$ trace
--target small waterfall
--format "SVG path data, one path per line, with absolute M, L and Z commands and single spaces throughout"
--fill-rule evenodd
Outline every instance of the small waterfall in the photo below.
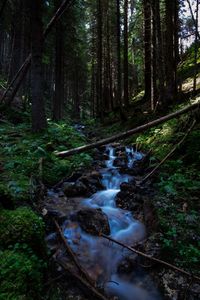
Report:
M 134 151 L 133 147 L 128 146 L 125 148 L 126 152 L 128 161 L 127 166 L 128 164 L 128 168 L 132 168 L 135 162 L 141 160 L 143 158 L 143 154 L 141 152 L 135 151 Z
M 145 276 L 134 271 L 130 274 L 126 276 L 120 275 L 117 270 L 120 262 L 131 252 L 122 249 L 119 245 L 114 245 L 102 238 L 90 235 L 82 230 L 77 222 L 73 221 L 66 221 L 64 234 L 73 251 L 75 252 L 80 262 L 90 275 L 94 279 L 100 284 L 104 284 L 106 293 L 110 296 L 116 296 L 121 300 L 156 300 L 160 299 L 156 289 L 152 288 L 153 284 L 149 283 L 152 289 L 149 293 L 146 283 L 141 287 L 141 281 L 144 281 Z M 102 178 L 102 182 L 105 187 L 105 190 L 97 192 L 88 199 L 83 200 L 82 206 L 96 208 L 101 208 L 103 212 L 107 215 L 110 227 L 110 235 L 111 237 L 128 245 L 133 245 L 142 240 L 145 236 L 145 228 L 143 224 L 133 218 L 130 212 L 116 207 L 115 199 L 117 194 L 120 190 L 120 183 L 131 181 L 131 176 L 122 174 L 113 166 L 114 160 L 116 159 L 114 147 L 108 146 L 106 149 L 110 157 L 106 162 L 106 169 L 101 169 Z M 127 156 L 127 166 L 130 168 L 134 166 L 134 162 L 141 159 L 144 156 L 138 152 L 134 152 L 133 148 L 127 147 L 125 151 Z

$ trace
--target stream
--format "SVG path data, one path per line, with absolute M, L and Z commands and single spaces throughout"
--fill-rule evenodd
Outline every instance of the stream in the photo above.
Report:
M 104 288 L 105 293 L 110 297 L 114 296 L 118 299 L 123 300 L 157 300 L 162 299 L 151 278 L 137 262 L 137 255 L 101 237 L 90 234 L 83 230 L 76 218 L 68 218 L 62 226 L 65 237 L 69 245 L 77 257 L 80 263 L 87 271 L 91 278 L 95 280 L 100 288 Z M 110 229 L 110 237 L 130 246 L 133 246 L 142 241 L 146 235 L 144 224 L 134 219 L 130 211 L 117 208 L 115 199 L 117 194 L 120 190 L 121 183 L 133 181 L 133 176 L 125 174 L 121 174 L 118 169 L 114 164 L 116 157 L 115 148 L 107 145 L 106 150 L 107 159 L 105 162 L 105 168 L 100 168 L 101 178 L 101 182 L 105 190 L 98 191 L 88 198 L 81 199 L 77 209 L 91 208 L 92 209 L 99 209 L 107 216 Z M 143 154 L 134 150 L 132 147 L 125 147 L 126 163 L 128 168 L 134 168 L 134 163 L 143 158 Z

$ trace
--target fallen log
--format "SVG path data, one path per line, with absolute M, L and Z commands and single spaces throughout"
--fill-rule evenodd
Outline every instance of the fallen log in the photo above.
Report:
M 131 251 L 132 252 L 137 254 L 150 260 L 163 265 L 178 272 L 190 277 L 195 280 L 200 281 L 200 277 L 194 275 L 176 266 L 162 260 L 155 258 L 136 249 L 126 245 L 121 242 L 118 241 L 106 235 L 102 234 L 100 236 L 104 237 L 104 238 L 121 246 Z
M 142 184 L 146 182 L 159 168 L 176 150 L 185 140 L 188 135 L 194 127 L 196 123 L 196 121 L 195 119 L 192 123 L 192 124 L 189 128 L 186 133 L 180 141 L 173 148 L 164 158 L 153 170 L 149 173 L 139 182 L 138 183 L 138 184 Z
M 93 286 L 86 281 L 80 276 L 72 271 L 67 265 L 62 262 L 57 260 L 58 264 L 67 272 L 73 277 L 79 281 L 80 281 L 80 283 L 84 285 L 95 297 L 94 299 L 107 300 L 109 299 L 107 298 L 102 294 Z
M 80 272 L 83 277 L 85 277 L 85 278 L 89 283 L 93 285 L 95 284 L 94 282 L 86 272 L 81 266 L 75 256 L 73 252 L 69 246 L 66 240 L 58 223 L 55 219 L 54 222 L 54 223 L 61 238 L 64 244 L 68 254 L 69 254 L 73 261 L 76 266 Z
M 185 107 L 184 108 L 172 113 L 155 120 L 135 128 L 121 133 L 108 138 L 103 139 L 94 143 L 88 144 L 80 147 L 65 151 L 55 153 L 56 155 L 57 156 L 63 158 L 72 155 L 80 153 L 91 149 L 100 147 L 100 146 L 108 144 L 118 140 L 126 138 L 137 133 L 139 133 L 143 131 L 165 122 L 173 118 L 177 117 L 190 111 L 194 110 L 198 108 L 200 104 L 200 102 L 196 103 Z

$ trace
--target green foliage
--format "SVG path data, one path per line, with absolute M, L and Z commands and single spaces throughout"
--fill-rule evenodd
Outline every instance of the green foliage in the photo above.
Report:
M 26 207 L 21 207 L 15 210 L 0 210 L 0 237 L 1 235 L 0 244 L 0 248 L 4 249 L 10 246 L 14 246 L 17 242 L 17 244 L 21 244 L 25 243 L 36 253 L 40 256 L 45 255 L 44 232 L 44 224 L 41 218 L 35 214 L 32 210 Z
M 8 299 L 9 300 L 30 300 L 39 299 L 42 288 L 42 280 L 43 262 L 41 261 L 31 252 L 28 254 L 21 252 L 8 250 L 4 251 L 0 251 L 0 300 Z
M 178 70 L 178 74 L 181 78 L 183 80 L 193 76 L 194 74 L 194 61 L 195 53 L 194 55 L 195 48 L 195 44 L 192 45 L 192 46 L 188 48 L 188 49 L 184 55 L 183 59 L 180 65 L 179 66 Z M 198 62 L 198 68 L 200 65 L 200 44 L 199 42 L 198 49 L 198 53 L 197 58 L 198 56 L 197 64 Z
M 177 265 L 181 266 L 190 271 L 190 267 L 194 272 L 199 272 L 198 267 L 200 260 L 200 252 L 199 248 L 200 244 L 198 239 L 199 231 L 199 225 L 200 218 L 196 210 L 190 210 L 187 212 L 181 211 L 179 203 L 166 201 L 166 197 L 163 204 L 162 202 L 162 207 L 158 211 L 158 215 L 159 221 L 163 235 L 161 242 L 162 242 L 162 250 L 164 255 L 168 261 L 175 261 Z
M 16 200 L 28 200 L 30 196 L 30 189 L 32 189 L 31 180 L 33 177 L 42 181 L 47 184 L 54 184 L 64 177 L 68 175 L 76 168 L 84 166 L 89 164 L 91 160 L 89 154 L 83 154 L 71 157 L 65 160 L 61 160 L 55 156 L 54 151 L 60 151 L 80 146 L 85 143 L 85 138 L 80 134 L 71 126 L 65 123 L 57 123 L 49 122 L 49 126 L 47 130 L 39 134 L 32 134 L 27 124 L 15 125 L 5 125 L 0 128 L 0 157 L 2 162 L 1 167 L 3 171 L 0 181 L 0 194 Z

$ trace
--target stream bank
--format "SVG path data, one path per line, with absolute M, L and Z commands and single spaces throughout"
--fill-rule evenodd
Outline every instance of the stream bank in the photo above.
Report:
M 74 174 L 68 181 L 63 183 L 55 190 L 49 190 L 44 209 L 47 215 L 56 218 L 62 228 L 65 237 L 69 245 L 77 257 L 80 263 L 99 287 L 103 288 L 105 293 L 109 296 L 119 297 L 115 299 L 133 300 L 148 299 L 150 300 L 162 298 L 153 280 L 142 266 L 141 259 L 135 255 L 99 237 L 100 233 L 104 233 L 130 246 L 145 247 L 144 243 L 150 230 L 150 223 L 153 229 L 154 217 L 148 200 L 153 191 L 148 187 L 140 187 L 136 185 L 136 175 L 138 180 L 142 176 L 148 165 L 148 157 L 142 153 L 135 150 L 131 147 L 122 146 L 118 144 L 114 144 L 97 150 L 94 159 L 93 167 L 91 171 L 84 174 Z M 55 231 L 49 223 L 49 229 L 54 231 L 47 236 L 47 241 L 50 250 L 55 256 L 55 261 L 64 259 L 66 264 L 66 256 L 60 248 Z M 147 254 L 151 254 L 153 248 L 155 253 L 155 247 L 151 246 Z M 59 265 L 58 270 L 62 271 Z M 148 226 L 145 228 L 144 223 Z
M 136 184 L 149 169 L 148 156 L 136 151 L 131 147 L 125 147 L 118 144 L 100 148 L 95 152 L 93 165 L 91 170 L 83 174 L 79 173 L 74 173 L 69 180 L 58 186 L 53 190 L 49 190 L 44 210 L 48 221 L 50 216 L 57 219 L 68 243 L 86 271 L 109 296 L 114 296 L 118 299 L 132 300 L 141 299 L 184 299 L 183 295 L 187 299 L 199 299 L 199 285 L 195 283 L 190 284 L 189 280 L 180 274 L 152 263 L 125 251 L 121 248 L 108 242 L 97 236 L 104 233 L 138 249 L 156 258 L 160 258 L 162 234 L 158 229 L 158 222 L 153 199 L 156 198 L 155 190 L 148 183 L 142 187 Z M 52 255 L 53 277 L 62 275 L 64 271 L 59 265 L 57 260 L 64 260 L 69 266 L 70 262 L 66 257 L 65 249 L 62 248 L 55 230 L 49 221 L 49 229 L 51 233 L 47 237 L 47 242 Z M 89 295 L 85 297 L 74 285 L 74 280 L 70 285 L 71 277 L 56 283 L 65 294 L 71 295 L 69 299 L 89 299 Z

